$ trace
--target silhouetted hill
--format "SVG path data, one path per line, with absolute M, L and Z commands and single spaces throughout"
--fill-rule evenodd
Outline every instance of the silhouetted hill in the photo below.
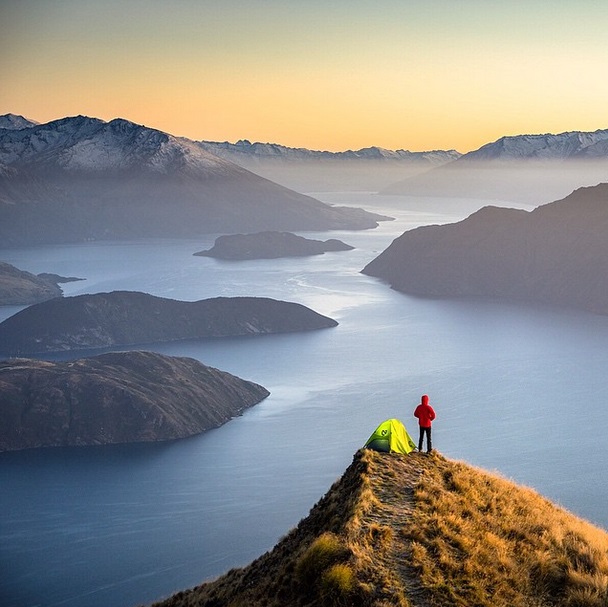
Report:
M 261 386 L 207 366 L 189 358 L 170 357 L 148 352 L 108 353 L 97 357 L 61 363 L 24 359 L 13 359 L 0 362 L 0 451 L 53 446 L 76 446 L 166 440 L 187 437 L 219 426 L 268 396 L 269 392 Z
M 337 322 L 300 304 L 257 297 L 220 297 L 191 302 L 168 299 L 137 292 L 115 291 L 114 292 L 59 298 L 31 306 L 0 323 L 0 353 L 15 356 L 36 353 L 133 345 L 191 339 L 305 331 L 337 326 Z
M 193 237 L 208 233 L 250 232 L 269 229 L 294 230 L 366 229 L 376 227 L 380 216 L 362 210 L 330 206 L 262 178 L 233 163 L 213 155 L 194 142 L 121 119 L 108 122 L 83 116 L 77 116 L 22 128 L 0 129 L 0 241 L 5 246 L 154 237 Z
M 355 248 L 337 239 L 331 239 L 324 241 L 309 239 L 287 232 L 280 232 L 266 231 L 253 234 L 238 234 L 221 236 L 217 238 L 214 245 L 211 249 L 199 252 L 193 255 L 211 257 L 228 260 L 265 259 L 317 255 L 332 251 L 346 251 Z
M 562 509 L 531 490 L 437 454 L 383 454 L 363 449 L 356 454 L 352 464 L 304 519 L 271 550 L 246 567 L 234 569 L 219 578 L 155 604 L 159 607 L 262 605 L 269 607 L 452 607 L 456 606 L 499 607 L 601 607 L 608 602 L 608 534 Z
M 608 313 L 608 183 L 581 189 L 562 200 L 538 207 L 532 212 L 487 206 L 459 223 L 441 226 L 426 226 L 404 233 L 363 269 L 363 273 L 383 279 L 397 290 L 416 295 L 434 297 L 483 297 L 544 303 L 579 308 L 602 314 Z
M 36 275 L 23 271 L 8 263 L 0 262 L 0 305 L 27 305 L 62 296 L 62 291 L 57 283 L 68 279 L 55 275 L 46 274 Z

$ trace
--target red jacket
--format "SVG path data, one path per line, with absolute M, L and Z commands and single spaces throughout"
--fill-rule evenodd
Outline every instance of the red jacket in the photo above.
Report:
M 436 416 L 435 412 L 432 407 L 428 403 L 429 398 L 427 395 L 423 395 L 421 399 L 421 403 L 416 408 L 414 412 L 414 416 L 419 419 L 419 425 L 424 428 L 431 428 L 432 422 Z

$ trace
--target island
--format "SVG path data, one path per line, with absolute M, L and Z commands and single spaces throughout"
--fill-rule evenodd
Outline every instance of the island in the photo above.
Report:
M 214 245 L 211 249 L 194 253 L 194 255 L 210 257 L 227 260 L 272 259 L 286 257 L 295 257 L 317 255 L 327 252 L 351 250 L 355 248 L 337 239 L 330 239 L 323 241 L 304 238 L 289 232 L 269 231 L 250 234 L 242 234 L 224 235 L 217 238 Z
M 187 437 L 218 427 L 267 397 L 270 393 L 264 387 L 202 364 L 191 358 L 171 357 L 149 352 L 134 351 L 109 353 L 68 362 L 55 362 L 18 358 L 0 362 L 0 451 L 42 447 L 98 445 L 120 443 L 162 441 Z
M 191 302 L 174 300 L 134 291 L 115 291 L 108 293 L 101 293 L 58 298 L 30 306 L 0 323 L 0 354 L 14 356 L 83 349 L 108 348 L 192 339 L 258 335 L 305 331 L 338 326 L 337 322 L 300 304 L 259 297 L 220 297 Z

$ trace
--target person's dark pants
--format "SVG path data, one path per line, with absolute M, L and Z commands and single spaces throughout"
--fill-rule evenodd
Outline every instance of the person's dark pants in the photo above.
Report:
M 426 433 L 427 441 L 427 452 L 431 452 L 432 448 L 431 431 L 431 427 L 426 428 L 424 427 L 419 427 L 420 433 L 419 437 L 418 450 L 422 452 L 423 446 L 423 442 L 424 436 Z

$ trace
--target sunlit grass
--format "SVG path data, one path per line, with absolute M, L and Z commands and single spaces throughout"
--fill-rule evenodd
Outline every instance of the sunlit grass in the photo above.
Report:
M 445 458 L 440 455 L 411 454 L 407 456 L 364 451 L 357 453 L 351 466 L 303 520 L 274 549 L 245 568 L 232 571 L 213 582 L 178 594 L 161 604 L 165 607 L 189 606 L 226 607 L 256 606 L 277 607 L 608 607 L 608 534 L 558 507 L 528 488 L 523 488 L 500 477 Z
M 437 606 L 471 605 L 523 607 L 538 604 L 590 607 L 608 604 L 608 537 L 604 532 L 557 507 L 530 489 L 519 487 L 504 479 L 436 456 L 425 469 L 415 490 L 416 506 L 411 524 L 402 528 L 403 539 L 412 543 L 412 564 L 418 571 L 423 584 L 434 595 Z

